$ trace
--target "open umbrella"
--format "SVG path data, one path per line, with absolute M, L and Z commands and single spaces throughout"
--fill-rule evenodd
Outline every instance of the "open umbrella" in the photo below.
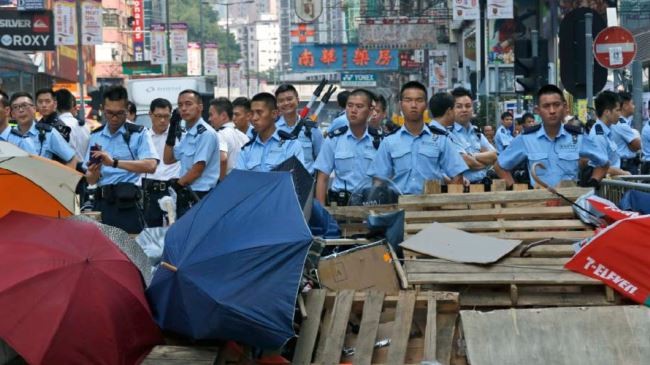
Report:
M 30 154 L 12 144 L 0 141 L 0 217 L 13 210 L 53 217 L 66 217 L 74 214 L 76 206 L 75 188 L 82 177 L 80 173 L 57 162 Z
M 598 232 L 585 246 L 581 248 L 565 266 L 568 269 L 599 280 L 626 296 L 638 302 L 650 306 L 650 246 L 650 242 L 647 237 L 650 236 L 650 216 L 646 215 L 619 220 Z
M 285 172 L 253 172 L 233 170 L 228 177 L 174 224 L 167 232 L 161 266 L 156 272 L 147 292 L 156 320 L 161 328 L 197 339 L 215 339 L 236 340 L 259 348 L 278 348 L 295 335 L 292 324 L 301 275 L 312 238 L 298 203 L 290 174 Z
M 161 333 L 153 321 L 145 296 L 141 277 L 137 269 L 121 251 L 95 226 L 87 223 L 36 216 L 24 213 L 13 212 L 0 219 L 0 264 L 2 270 L 0 284 L 0 336 L 30 364 L 136 364 L 143 360 L 152 347 L 162 341 Z
M 276 166 L 272 171 L 286 171 L 291 172 L 292 179 L 299 202 L 303 210 L 306 221 L 309 221 L 311 214 L 313 198 L 314 183 L 314 179 L 297 157 L 292 156 Z

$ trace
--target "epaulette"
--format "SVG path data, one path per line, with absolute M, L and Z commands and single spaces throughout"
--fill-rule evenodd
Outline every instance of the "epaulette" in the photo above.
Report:
M 103 125 L 97 128 L 92 131 L 91 130 L 91 134 L 94 134 L 102 131 L 106 126 L 106 124 Z
M 328 137 L 331 138 L 337 137 L 342 135 L 346 133 L 348 129 L 348 126 L 342 126 L 328 133 Z
M 36 123 L 36 129 L 41 130 L 47 132 L 51 132 L 52 130 L 52 126 L 46 123 L 41 122 L 37 122 L 39 123 Z
M 570 124 L 565 124 L 564 127 L 565 130 L 571 134 L 576 135 L 582 135 L 583 133 L 583 128 L 579 126 L 577 126 Z
M 598 124 L 596 124 L 595 127 L 595 133 L 598 135 L 604 135 L 604 129 L 603 131 L 602 125 Z
M 318 124 L 314 121 L 309 118 L 305 118 L 304 121 L 304 125 L 308 128 L 317 128 L 318 126 Z
M 24 135 L 20 134 L 20 133 L 16 128 L 12 127 L 10 130 L 10 134 L 12 134 L 18 136 L 22 138 L 26 138 L 29 136 L 26 134 Z
M 508 129 L 504 127 L 500 129 L 502 133 L 506 133 L 506 134 L 508 133 Z
M 200 124 L 197 127 L 197 135 L 200 134 L 204 133 L 207 129 L 204 125 Z
M 378 149 L 382 139 L 383 139 L 384 135 L 381 131 L 373 127 L 368 127 L 368 134 L 372 136 L 373 138 L 373 148 Z
M 479 128 L 473 125 L 471 127 L 473 132 L 474 132 L 478 139 L 480 140 L 482 132 L 481 132 Z
M 538 131 L 539 131 L 542 126 L 542 124 L 537 124 L 537 125 L 530 127 L 524 129 L 523 134 L 529 134 L 534 133 Z
M 241 150 L 243 150 L 248 146 L 252 145 L 255 141 L 257 137 L 257 132 L 253 129 L 251 133 L 252 134 L 252 138 L 245 144 L 241 147 Z
M 278 136 L 279 136 L 281 140 L 293 140 L 297 139 L 297 136 L 296 136 L 291 133 L 287 132 L 283 130 L 278 130 Z
M 133 123 L 125 123 L 125 128 L 128 132 L 133 133 L 139 133 L 143 131 L 144 130 L 144 126 L 135 124 Z
M 446 136 L 448 136 L 449 132 L 446 131 L 439 128 L 438 127 L 426 124 L 430 131 L 434 134 Z

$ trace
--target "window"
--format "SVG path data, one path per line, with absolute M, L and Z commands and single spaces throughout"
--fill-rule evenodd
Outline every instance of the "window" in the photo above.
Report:
M 115 28 L 119 27 L 119 14 L 115 13 L 104 13 L 103 16 L 103 26 L 106 27 L 115 27 Z

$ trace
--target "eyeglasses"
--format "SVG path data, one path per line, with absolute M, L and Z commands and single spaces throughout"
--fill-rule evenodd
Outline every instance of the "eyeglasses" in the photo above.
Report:
M 169 119 L 171 118 L 171 114 L 153 114 L 153 116 L 155 119 L 159 119 L 164 120 Z
M 23 110 L 34 106 L 34 104 L 28 103 L 23 103 L 21 104 L 17 104 L 11 105 L 11 108 L 17 110 Z
M 104 114 L 108 119 L 119 118 L 124 118 L 127 116 L 127 112 L 123 110 L 118 112 L 114 112 L 106 110 L 105 109 Z

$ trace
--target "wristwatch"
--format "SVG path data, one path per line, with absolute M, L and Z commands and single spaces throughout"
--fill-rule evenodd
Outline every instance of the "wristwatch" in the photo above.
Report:
M 119 167 L 118 166 L 119 159 L 115 158 L 114 157 L 112 167 L 115 168 Z

